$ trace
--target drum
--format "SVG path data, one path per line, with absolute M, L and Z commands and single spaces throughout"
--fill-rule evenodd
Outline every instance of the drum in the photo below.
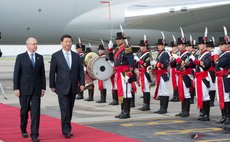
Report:
M 92 75 L 93 79 L 106 80 L 110 78 L 113 74 L 114 70 L 112 65 L 111 64 L 106 58 L 107 57 L 95 57 L 91 59 L 88 63 L 87 67 L 87 71 Z
M 94 52 L 91 52 L 87 53 L 84 57 L 84 62 L 83 62 L 86 67 L 87 67 L 87 66 L 89 62 L 92 58 L 98 57 L 98 55 Z
M 84 72 L 85 78 L 85 85 L 84 90 L 91 89 L 92 89 L 93 85 L 94 85 L 92 76 L 86 71 Z

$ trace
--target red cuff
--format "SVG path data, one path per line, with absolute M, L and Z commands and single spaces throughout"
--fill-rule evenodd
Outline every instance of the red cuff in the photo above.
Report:
M 196 59 L 194 60 L 194 64 L 199 65 L 200 63 L 200 61 Z
M 163 65 L 159 62 L 157 62 L 156 65 L 157 68 L 161 68 L 161 65 Z
M 180 64 L 182 60 L 180 59 L 182 58 L 177 58 L 176 61 L 179 65 Z
M 138 64 L 143 65 L 144 63 L 144 61 L 143 60 L 139 60 L 138 63 Z
M 130 72 L 126 72 L 128 73 L 126 75 L 130 78 L 134 75 Z

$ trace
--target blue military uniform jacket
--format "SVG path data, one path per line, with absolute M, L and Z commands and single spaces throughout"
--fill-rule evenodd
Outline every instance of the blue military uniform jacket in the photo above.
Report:
M 218 71 L 228 69 L 230 69 L 230 51 L 227 51 L 219 55 L 219 58 L 215 67 L 215 70 Z M 229 75 L 230 77 L 229 73 L 227 74 L 223 77 L 224 87 L 225 85 L 224 89 L 225 87 L 225 92 L 230 92 L 230 86 L 229 88 L 230 84 L 230 79 Z

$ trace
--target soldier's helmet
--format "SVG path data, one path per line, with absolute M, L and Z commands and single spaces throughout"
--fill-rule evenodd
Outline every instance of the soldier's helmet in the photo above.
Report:
M 158 39 L 158 43 L 157 41 L 156 45 L 164 45 L 164 46 L 168 45 L 164 39 Z
M 146 41 L 144 40 L 140 40 L 139 46 L 147 46 L 145 47 L 149 46 L 147 39 Z
M 126 39 L 125 35 L 123 34 L 125 33 L 119 32 L 117 34 L 116 40 L 121 39 Z
M 178 38 L 177 41 L 177 45 L 182 44 L 184 44 L 185 46 L 186 42 L 186 38 Z
M 99 46 L 97 50 L 105 50 L 104 46 L 102 44 L 100 45 Z
M 219 40 L 219 45 L 222 44 L 230 44 L 230 41 L 228 36 L 222 36 L 224 37 L 220 37 Z
M 92 52 L 90 48 L 91 47 L 87 47 L 85 51 L 85 53 L 87 53 Z
M 208 38 L 206 37 L 198 37 L 197 44 L 207 44 L 208 42 Z

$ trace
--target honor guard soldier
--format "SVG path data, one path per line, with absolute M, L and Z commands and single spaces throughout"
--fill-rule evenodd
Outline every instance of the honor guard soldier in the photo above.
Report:
M 100 100 L 96 101 L 96 103 L 106 103 L 106 91 L 107 93 L 106 86 L 106 81 L 100 80 L 98 80 L 98 87 L 100 91 L 101 97 L 100 95 Z M 103 45 L 99 45 L 98 49 L 99 55 L 100 56 L 107 56 L 103 53 L 105 53 L 105 50 Z
M 163 33 L 162 32 L 163 38 L 164 39 L 158 39 L 158 42 L 156 43 L 158 50 L 158 54 L 156 60 L 152 60 L 151 62 L 151 66 L 152 64 L 154 68 L 154 72 L 156 76 L 156 87 L 155 91 L 154 96 L 153 98 L 155 99 L 159 98 L 160 102 L 160 106 L 159 110 L 158 110 L 153 113 L 157 113 L 162 114 L 167 113 L 168 104 L 169 100 L 169 94 L 168 85 L 169 77 L 168 70 L 170 54 L 165 50 L 165 47 L 167 44 L 164 37 Z
M 211 65 L 211 58 L 210 60 L 211 55 L 206 46 L 207 44 L 207 35 L 206 33 L 204 37 L 199 37 L 198 40 L 198 46 L 200 53 L 198 57 L 196 58 L 192 55 L 188 58 L 192 59 L 193 63 L 196 65 L 195 70 L 195 86 L 197 101 L 197 106 L 200 110 L 200 113 L 198 117 L 198 120 L 204 121 L 208 121 L 210 120 L 209 116 L 210 110 L 210 99 L 209 92 L 210 84 L 208 75 L 208 71 Z
M 190 93 L 191 98 L 190 99 L 190 104 L 194 104 L 195 91 L 194 82 L 194 77 L 195 79 L 194 75 L 195 69 L 193 70 L 194 69 L 190 70 L 192 71 L 192 74 L 189 75 L 191 79 L 192 83 L 191 81 L 191 86 L 189 91 Z M 186 50 L 192 54 L 193 54 L 195 50 L 194 47 L 195 46 L 193 42 L 192 36 L 190 34 L 190 40 L 186 42 Z M 195 67 L 195 65 L 193 65 L 192 68 L 196 68 Z
M 110 104 L 109 102 L 109 105 L 119 105 L 118 100 L 118 95 L 116 83 L 115 75 L 114 73 L 111 77 L 112 92 L 112 96 L 113 100 Z M 116 47 L 117 49 L 117 44 L 113 44 L 113 51 L 111 52 L 115 51 Z
M 230 45 L 230 41 L 228 35 L 227 36 L 227 31 L 225 28 L 225 36 L 219 38 L 219 44 L 221 52 L 218 59 L 217 59 L 215 68 L 216 74 L 216 83 L 217 93 L 217 97 L 219 101 L 219 105 L 221 110 L 222 116 L 221 120 L 218 122 L 223 123 L 226 125 L 229 125 L 230 123 L 230 86 L 230 72 L 229 74 L 230 66 L 230 61 L 229 63 L 230 57 L 230 53 L 229 49 Z
M 176 81 L 177 80 L 176 69 L 175 67 L 171 66 L 171 63 L 170 66 L 170 74 L 173 90 L 173 96 L 171 100 L 169 100 L 173 102 L 177 102 L 179 101 L 178 94 L 178 89 Z M 173 36 L 174 41 L 172 42 L 171 43 L 172 50 L 170 52 L 170 60 L 177 56 L 178 51 L 177 47 L 177 43 L 175 37 Z
M 211 65 L 208 72 L 210 83 L 209 93 L 210 97 L 210 107 L 213 107 L 214 105 L 215 96 L 216 92 L 216 82 L 215 69 L 214 56 L 215 40 L 213 36 L 211 41 L 210 39 L 207 45 L 208 50 L 211 54 L 211 58 L 210 56 L 211 61 Z
M 80 56 L 80 58 L 83 65 L 84 57 L 85 45 L 83 45 L 83 44 L 79 42 L 79 43 L 76 44 L 76 51 Z M 82 92 L 79 92 L 76 98 L 77 99 L 84 99 L 84 91 L 80 91 Z
M 141 87 L 141 88 L 143 95 L 143 106 L 138 110 L 145 111 L 150 110 L 150 87 L 151 79 L 150 75 L 147 70 L 147 66 L 148 68 L 150 65 L 150 54 L 148 50 L 147 49 L 148 45 L 148 41 L 142 40 L 140 40 L 139 47 L 140 45 L 140 49 L 136 56 L 134 56 L 135 61 L 137 62 L 137 66 L 139 73 L 139 80 Z
M 116 73 L 115 74 L 116 84 L 118 92 L 118 99 L 120 103 L 121 101 L 121 113 L 118 115 L 114 117 L 116 118 L 125 119 L 130 118 L 130 108 L 132 95 L 131 90 L 131 83 L 134 81 L 136 81 L 135 77 L 134 68 L 134 57 L 132 51 L 132 49 L 127 45 L 126 38 L 122 32 L 118 32 L 117 34 L 116 43 L 118 47 L 115 49 L 115 53 L 111 52 L 113 51 L 113 45 L 111 40 L 108 46 L 109 56 L 110 61 L 111 60 L 114 61 L 114 69 Z
M 182 109 L 180 113 L 174 116 L 187 117 L 189 116 L 190 106 L 190 95 L 189 90 L 191 86 L 191 78 L 188 76 L 191 74 L 191 70 L 190 65 L 186 64 L 185 65 L 185 60 L 192 54 L 185 50 L 185 48 L 186 40 L 182 33 L 182 37 L 180 38 L 178 38 L 177 43 L 179 52 L 178 53 L 178 57 L 172 61 L 171 65 L 174 67 L 176 67 L 177 80 L 178 86 L 178 91 L 179 101 L 183 102 L 182 103 L 181 105 Z

